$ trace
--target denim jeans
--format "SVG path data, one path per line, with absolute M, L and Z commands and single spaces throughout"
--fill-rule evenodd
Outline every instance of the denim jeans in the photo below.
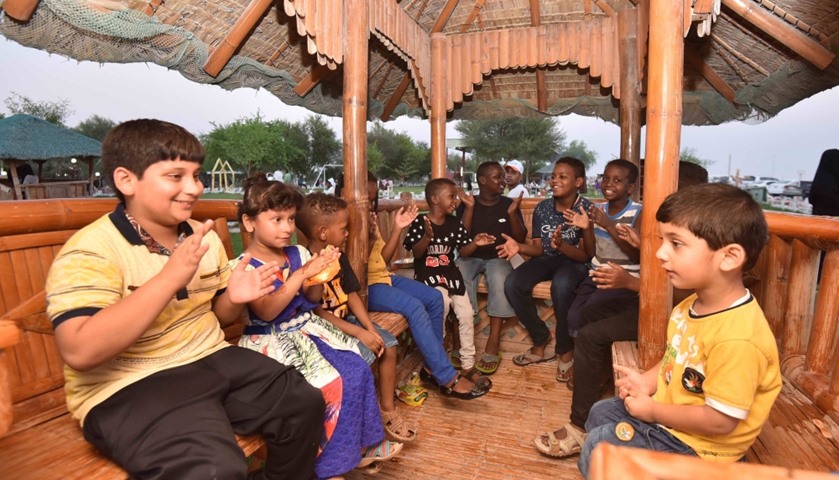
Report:
M 504 284 L 507 277 L 512 274 L 513 268 L 508 260 L 499 258 L 486 259 L 469 257 L 461 257 L 456 261 L 464 280 L 467 294 L 474 312 L 478 312 L 477 295 L 477 288 L 481 274 L 485 274 L 488 290 L 487 314 L 492 317 L 507 318 L 515 316 L 515 312 L 509 303 L 504 292 Z
M 584 478 L 588 478 L 589 464 L 591 455 L 595 447 L 603 441 L 611 444 L 664 452 L 669 452 L 695 456 L 696 454 L 690 447 L 675 437 L 658 424 L 649 424 L 632 417 L 626 410 L 623 402 L 618 396 L 595 403 L 591 410 L 586 426 L 588 434 L 580 455 L 578 466 Z M 620 440 L 616 435 L 616 425 L 621 422 L 626 422 L 634 428 L 634 436 L 628 441 Z
M 557 256 L 542 256 L 531 258 L 514 270 L 505 282 L 504 291 L 519 320 L 528 331 L 534 346 L 544 345 L 550 340 L 550 331 L 538 314 L 532 295 L 533 286 L 542 281 L 551 280 L 551 298 L 556 319 L 556 354 L 562 354 L 573 350 L 573 344 L 568 329 L 567 315 L 575 296 L 575 289 L 587 274 L 587 266 L 562 255 Z
M 385 329 L 374 322 L 372 322 L 375 329 L 382 339 L 386 349 L 398 346 L 398 341 L 395 336 Z M 372 365 L 378 357 L 375 353 L 371 350 L 362 342 L 360 340 L 356 339 L 357 344 L 360 354 L 369 365 Z M 349 314 L 345 320 L 363 329 L 364 327 L 354 314 Z
M 434 288 L 417 281 L 396 275 L 391 275 L 392 286 L 385 284 L 373 284 L 368 286 L 368 311 L 389 312 L 399 313 L 407 319 L 413 338 L 425 361 L 426 365 L 439 384 L 447 384 L 453 380 L 457 373 L 451 363 L 443 346 L 443 316 L 444 306 L 442 294 Z

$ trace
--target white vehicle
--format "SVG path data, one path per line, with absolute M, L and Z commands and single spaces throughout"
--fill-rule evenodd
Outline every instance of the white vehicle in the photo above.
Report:
M 741 186 L 748 187 L 767 187 L 770 183 L 779 181 L 779 179 L 772 177 L 763 177 L 759 176 L 754 178 L 754 180 L 748 181 L 744 181 Z
M 770 195 L 783 195 L 785 192 L 785 188 L 789 185 L 793 185 L 797 182 L 790 180 L 784 180 L 772 182 L 766 185 L 767 193 Z

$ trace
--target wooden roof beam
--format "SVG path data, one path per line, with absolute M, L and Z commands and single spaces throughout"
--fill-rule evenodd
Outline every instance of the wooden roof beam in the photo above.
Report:
M 243 13 L 222 40 L 218 46 L 210 55 L 203 68 L 205 72 L 213 77 L 217 76 L 230 60 L 235 52 L 263 16 L 273 4 L 273 0 L 252 0 Z
M 614 16 L 616 15 L 616 11 L 603 0 L 594 0 L 594 4 L 600 8 L 603 12 L 605 14 L 608 16 Z
M 714 88 L 719 93 L 731 103 L 735 105 L 735 97 L 736 93 L 733 88 L 724 81 L 711 66 L 707 64 L 699 53 L 695 50 L 691 48 L 685 48 L 685 59 L 693 65 L 699 72 L 705 80 L 709 82 Z
M 405 74 L 391 97 L 385 105 L 384 109 L 380 118 L 383 121 L 388 121 L 393 111 L 404 94 L 411 81 L 410 74 Z M 429 34 L 441 32 L 447 23 L 454 9 L 458 6 L 459 0 L 447 0 L 447 2 L 441 11 L 440 14 L 432 27 Z
M 22 22 L 28 22 L 31 18 L 40 0 L 6 0 L 3 4 L 3 9 L 7 15 L 16 20 Z
M 536 71 L 536 79 L 537 105 L 538 111 L 545 113 L 547 110 L 547 95 L 546 76 L 545 69 L 537 66 Z M 531 25 L 537 27 L 541 25 L 541 20 L 539 0 L 530 0 Z
M 333 72 L 336 70 L 331 70 L 325 65 L 316 64 L 310 71 L 308 75 L 298 82 L 294 89 L 295 93 L 302 97 L 306 96 L 307 94 L 325 78 L 329 76 L 329 73 Z
M 722 4 L 729 8 L 741 17 L 797 54 L 820 69 L 824 69 L 832 63 L 835 58 L 835 54 L 816 41 L 789 24 L 779 17 L 762 8 L 751 0 L 722 0 Z

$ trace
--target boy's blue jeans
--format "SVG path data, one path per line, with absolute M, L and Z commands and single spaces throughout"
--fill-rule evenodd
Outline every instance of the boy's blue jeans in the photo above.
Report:
M 466 291 L 474 312 L 478 313 L 477 288 L 481 274 L 485 274 L 488 290 L 487 314 L 492 317 L 507 318 L 515 316 L 515 312 L 509 303 L 504 292 L 504 286 L 506 278 L 513 273 L 513 268 L 508 260 L 500 258 L 487 259 L 470 257 L 459 257 L 456 262 L 464 279 Z
M 672 435 L 664 428 L 656 424 L 648 424 L 631 416 L 625 408 L 622 400 L 618 396 L 595 403 L 590 412 L 585 426 L 588 433 L 578 461 L 578 466 L 583 477 L 588 479 L 589 464 L 591 455 L 595 447 L 601 442 L 650 450 L 676 453 L 695 456 L 696 454 L 690 447 Z M 631 425 L 635 432 L 633 438 L 627 441 L 620 440 L 616 435 L 616 425 L 621 422 L 625 422 Z
M 443 346 L 443 315 L 444 307 L 442 294 L 434 288 L 417 281 L 391 274 L 392 287 L 385 284 L 373 284 L 368 286 L 368 311 L 393 312 L 403 315 L 407 319 L 412 336 L 425 361 L 426 365 L 439 384 L 447 384 L 453 380 L 457 374 L 449 359 Z

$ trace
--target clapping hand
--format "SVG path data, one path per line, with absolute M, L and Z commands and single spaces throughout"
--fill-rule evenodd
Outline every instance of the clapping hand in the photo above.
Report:
M 379 231 L 377 215 L 375 212 L 370 212 L 370 215 L 368 229 L 368 237 L 371 244 L 377 239 L 379 235 Z
M 313 255 L 309 261 L 300 269 L 306 279 L 312 278 L 327 269 L 332 262 L 337 261 L 341 254 L 339 249 L 332 247 L 328 247 Z
M 566 223 L 573 226 L 584 230 L 590 228 L 591 221 L 589 216 L 585 209 L 581 209 L 581 212 L 578 212 L 572 209 L 566 209 L 563 213 Z
M 502 234 L 502 238 L 506 239 L 504 243 L 496 247 L 498 254 L 498 258 L 504 258 L 508 259 L 519 253 L 520 247 L 518 242 L 514 239 L 506 234 Z
M 257 268 L 253 269 L 246 269 L 252 257 L 249 253 L 245 253 L 242 258 L 236 265 L 231 274 L 226 291 L 230 302 L 236 304 L 245 304 L 269 294 L 274 291 L 274 281 L 279 268 L 276 262 L 271 262 L 264 264 Z
M 612 262 L 608 262 L 590 271 L 590 276 L 599 289 L 630 288 L 630 284 L 634 278 L 621 266 Z
M 515 214 L 517 210 L 519 210 L 524 194 L 524 192 L 522 192 L 518 197 L 514 198 L 512 203 L 511 204 L 508 208 L 507 212 L 509 216 L 511 216 Z
M 613 224 L 613 222 L 608 216 L 605 211 L 593 205 L 589 212 L 590 219 L 596 224 L 604 229 L 608 230 L 609 226 Z
M 191 281 L 197 271 L 202 257 L 209 250 L 209 244 L 201 242 L 205 235 L 209 232 L 213 225 L 213 220 L 208 220 L 196 228 L 193 234 L 183 240 L 183 242 L 175 248 L 169 257 L 161 273 L 162 276 L 170 281 L 176 286 L 176 290 L 183 288 Z
M 628 225 L 624 224 L 617 224 L 616 227 L 619 238 L 634 248 L 640 248 L 640 236 L 638 232 L 632 227 Z
M 466 208 L 473 208 L 475 204 L 475 199 L 471 192 L 467 194 L 462 188 L 458 187 L 457 192 L 458 197 L 463 204 L 464 204 Z
M 478 246 L 482 246 L 489 245 L 495 242 L 496 237 L 487 233 L 479 233 L 474 237 L 473 242 Z
M 394 223 L 397 229 L 401 230 L 409 226 L 418 215 L 419 208 L 412 204 L 406 207 L 400 207 L 396 214 L 394 218 Z
M 433 229 L 433 225 L 429 217 L 427 215 L 423 217 L 424 223 L 424 236 L 425 236 L 430 239 L 433 238 L 434 234 Z

